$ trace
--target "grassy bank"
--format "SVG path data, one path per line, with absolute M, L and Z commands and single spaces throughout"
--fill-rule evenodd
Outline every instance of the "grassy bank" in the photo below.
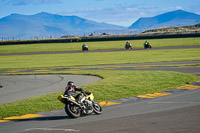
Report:
M 5 45 L 0 45 L 0 53 L 23 53 L 40 52 L 59 51 L 80 51 L 82 46 L 83 42 L 72 42 L 74 43 L 57 43 L 37 44 L 29 44 Z M 196 37 L 198 38 L 182 38 L 162 39 L 150 39 L 148 40 L 153 47 L 157 47 L 174 46 L 179 46 L 196 45 L 200 45 L 200 37 Z M 92 42 L 84 42 L 87 46 L 88 45 L 90 50 L 109 49 L 123 49 L 125 44 L 126 40 L 121 40 L 123 41 L 112 41 Z M 145 40 L 131 40 L 129 41 L 133 46 L 133 48 L 143 48 L 143 42 L 144 44 Z
M 0 56 L 0 60 L 1 64 L 0 66 L 0 70 L 5 69 L 20 69 L 27 68 L 32 69 L 30 68 L 57 67 L 75 66 L 90 65 L 112 64 L 136 63 L 155 62 L 177 61 L 199 60 L 200 60 L 200 49 L 196 48 L 197 49 L 193 49 L 165 50 L 159 50 L 129 51 L 119 52 L 91 53 L 87 53 L 65 54 L 57 54 L 41 55 L 37 55 L 15 56 Z
M 171 89 L 182 85 L 196 81 L 198 77 L 193 75 L 175 72 L 151 71 L 114 71 L 73 71 L 67 73 L 77 74 L 97 75 L 105 78 L 93 84 L 83 86 L 81 87 L 92 92 L 95 96 L 95 100 L 99 102 L 100 101 L 111 100 L 115 99 L 126 98 L 136 96 L 143 94 L 158 92 Z M 0 119 L 11 116 L 23 115 L 24 114 L 35 113 L 43 111 L 48 111 L 56 109 L 61 109 L 65 106 L 57 100 L 58 95 L 63 94 L 63 92 L 58 92 L 56 93 L 50 94 L 27 99 L 11 103 L 5 104 L 0 105 Z M 58 72 L 62 74 L 68 74 L 65 72 Z M 52 74 L 57 72 L 52 72 L 48 74 Z

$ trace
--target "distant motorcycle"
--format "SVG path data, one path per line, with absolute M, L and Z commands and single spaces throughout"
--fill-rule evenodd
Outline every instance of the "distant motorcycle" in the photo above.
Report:
M 60 95 L 58 98 L 59 101 L 65 104 L 65 111 L 69 116 L 73 118 L 77 118 L 81 116 L 81 114 L 86 114 L 88 115 L 93 113 L 94 112 L 96 114 L 101 114 L 102 112 L 102 108 L 98 103 L 93 100 L 94 98 L 93 94 L 87 95 L 82 93 L 81 99 L 81 103 L 83 104 L 81 104 L 76 101 L 78 100 L 73 97 L 74 96 L 68 95 Z
M 88 46 L 84 44 L 83 43 L 82 50 L 83 51 L 89 51 Z
M 144 44 L 144 49 L 151 48 L 153 47 L 149 44 L 150 43 L 146 41 Z
M 132 49 L 132 45 L 128 42 L 126 42 L 125 47 L 126 51 L 128 49 Z

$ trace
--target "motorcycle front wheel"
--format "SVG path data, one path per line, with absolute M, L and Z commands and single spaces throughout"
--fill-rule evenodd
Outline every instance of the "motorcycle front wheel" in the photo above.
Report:
M 73 118 L 76 118 L 80 117 L 81 113 L 81 109 L 77 106 L 73 104 L 66 104 L 65 107 L 65 111 L 68 115 L 69 116 Z
M 96 114 L 101 114 L 102 112 L 102 108 L 98 103 L 94 102 L 93 105 L 93 109 Z

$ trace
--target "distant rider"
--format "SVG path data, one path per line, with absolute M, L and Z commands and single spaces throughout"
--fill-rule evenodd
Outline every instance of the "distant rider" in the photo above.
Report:
M 126 50 L 127 49 L 132 48 L 132 46 L 129 42 L 128 40 L 125 45 Z
M 88 51 L 88 46 L 84 44 L 83 43 L 82 48 L 83 51 L 86 50 Z
M 147 48 L 152 48 L 148 41 L 145 41 L 144 46 L 145 50 Z
M 84 43 L 82 46 L 82 48 L 83 50 L 86 46 Z
M 77 85 L 76 87 L 72 81 L 69 81 L 65 89 L 65 91 L 64 95 L 68 95 L 68 94 L 72 96 L 77 99 L 77 102 L 80 103 L 81 103 L 81 96 L 83 92 L 83 94 L 91 95 L 90 94 L 92 93 L 90 92 L 78 87 Z M 77 91 L 81 91 L 82 92 L 82 93 L 78 93 L 75 92 Z
M 144 45 L 147 46 L 149 45 L 149 42 L 147 41 L 145 41 Z

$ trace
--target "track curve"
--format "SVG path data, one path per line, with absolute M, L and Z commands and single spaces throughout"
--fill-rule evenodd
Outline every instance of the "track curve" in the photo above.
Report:
M 82 85 L 86 85 L 102 79 L 100 78 L 95 76 L 79 75 L 13 75 L 11 76 L 0 76 L 0 85 L 2 86 L 0 89 L 0 104 L 8 103 L 11 102 L 28 98 L 46 94 L 60 91 L 64 91 L 65 85 L 66 87 L 67 82 L 71 80 L 75 82 L 76 85 L 80 86 Z

